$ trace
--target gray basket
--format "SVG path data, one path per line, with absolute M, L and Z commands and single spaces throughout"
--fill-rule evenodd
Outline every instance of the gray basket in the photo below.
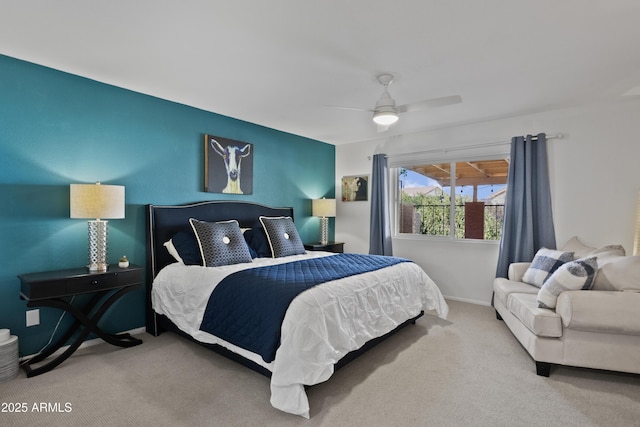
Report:
M 18 347 L 18 336 L 10 336 L 10 338 L 0 343 L 0 384 L 11 380 L 18 375 L 19 365 L 18 360 L 19 356 Z

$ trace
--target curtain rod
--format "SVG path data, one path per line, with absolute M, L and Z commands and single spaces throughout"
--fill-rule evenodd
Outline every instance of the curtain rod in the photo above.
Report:
M 506 145 L 511 143 L 511 140 L 504 141 L 499 141 L 465 146 L 448 148 L 441 148 L 410 153 L 393 155 L 388 155 L 384 157 L 389 158 L 394 158 L 408 156 L 414 156 L 424 154 L 443 152 L 445 153 L 447 152 L 467 150 L 477 148 L 481 148 L 493 146 Z M 564 135 L 562 133 L 558 133 L 554 135 L 547 135 L 546 138 L 547 140 L 552 139 L 563 139 Z M 537 136 L 533 136 L 533 140 L 537 140 Z M 368 156 L 368 159 L 371 160 L 373 156 Z

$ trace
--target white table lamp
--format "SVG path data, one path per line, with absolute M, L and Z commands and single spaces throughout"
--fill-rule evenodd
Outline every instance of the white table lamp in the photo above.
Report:
M 88 254 L 89 262 L 88 267 L 90 271 L 106 271 L 108 267 L 107 248 L 108 221 L 103 219 L 121 219 L 125 217 L 125 186 L 109 185 L 102 185 L 98 182 L 94 184 L 70 184 L 70 218 L 92 219 L 88 223 Z
M 336 203 L 335 199 L 329 199 L 324 198 L 320 199 L 312 199 L 312 215 L 315 216 L 320 217 L 320 243 L 324 245 L 328 243 L 328 237 L 329 233 L 328 226 L 328 217 L 336 217 Z

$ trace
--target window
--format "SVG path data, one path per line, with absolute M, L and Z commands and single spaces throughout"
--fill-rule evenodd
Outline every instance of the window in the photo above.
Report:
M 510 161 L 506 158 L 499 159 L 458 161 L 439 163 L 429 163 L 396 167 L 397 175 L 397 232 L 401 234 L 416 234 L 434 236 L 445 236 L 461 239 L 499 240 L 502 229 L 508 167 Z

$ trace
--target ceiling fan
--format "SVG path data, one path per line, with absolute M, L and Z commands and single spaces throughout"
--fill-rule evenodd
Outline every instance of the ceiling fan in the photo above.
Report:
M 373 112 L 373 120 L 378 127 L 378 132 L 386 131 L 392 125 L 398 121 L 400 113 L 413 112 L 433 107 L 437 107 L 461 103 L 463 99 L 458 95 L 448 96 L 430 99 L 414 103 L 396 106 L 396 102 L 389 94 L 388 88 L 394 79 L 394 75 L 387 73 L 383 73 L 376 76 L 378 81 L 383 87 L 383 91 L 373 110 L 363 110 Z

